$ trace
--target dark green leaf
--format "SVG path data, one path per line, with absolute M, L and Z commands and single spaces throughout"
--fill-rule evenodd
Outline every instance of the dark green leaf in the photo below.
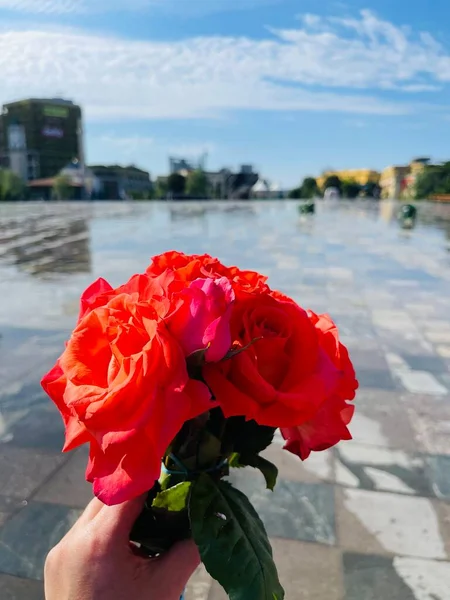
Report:
M 223 481 L 216 482 L 207 475 L 202 475 L 193 484 L 189 502 L 189 515 L 193 537 L 199 549 L 202 560 L 209 574 L 222 585 L 231 600 L 284 600 L 284 591 L 280 584 L 269 541 L 263 524 L 247 497 L 228 483 Z
M 170 512 L 179 512 L 187 508 L 187 500 L 190 490 L 191 482 L 182 482 L 157 494 L 156 498 L 153 500 L 152 507 L 156 509 L 164 509 Z
M 248 465 L 260 470 L 264 477 L 266 482 L 267 488 L 272 491 L 273 491 L 276 485 L 278 476 L 278 468 L 274 464 L 260 456 L 257 456 L 247 461 L 241 457 L 241 463 L 244 465 Z
M 227 447 L 231 447 L 233 452 L 237 452 L 242 456 L 255 456 L 264 450 L 272 443 L 275 432 L 275 428 L 260 425 L 253 421 L 248 421 L 243 417 L 233 417 L 227 420 L 224 444 Z
M 194 352 L 186 358 L 186 363 L 189 376 L 192 379 L 203 381 L 202 370 L 204 365 L 206 361 L 206 353 L 209 347 L 209 344 L 208 347 L 203 349 L 198 350 Z

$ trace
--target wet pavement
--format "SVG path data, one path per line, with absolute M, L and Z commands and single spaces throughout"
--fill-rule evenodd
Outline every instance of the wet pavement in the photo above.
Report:
M 42 569 L 46 553 L 74 522 L 92 495 L 84 479 L 86 450 L 61 456 L 63 433 L 59 415 L 39 387 L 39 380 L 60 352 L 77 316 L 79 292 L 100 275 L 117 284 L 145 268 L 151 255 L 174 248 L 191 253 L 210 252 L 226 262 L 269 274 L 271 284 L 317 312 L 328 311 L 339 325 L 344 342 L 349 346 L 361 384 L 352 431 L 355 439 L 303 462 L 282 451 L 279 438 L 266 452 L 280 467 L 280 484 L 272 496 L 255 473 L 239 473 L 239 484 L 250 496 L 266 523 L 288 599 L 315 600 L 449 600 L 450 584 L 450 207 L 420 206 L 420 221 L 414 231 L 401 230 L 395 218 L 396 207 L 388 203 L 319 204 L 316 216 L 299 217 L 296 203 L 170 205 L 153 203 L 43 204 L 0 204 L 0 598 L 8 600 L 42 600 Z M 187 600 L 219 600 L 225 596 L 200 568 L 188 587 Z

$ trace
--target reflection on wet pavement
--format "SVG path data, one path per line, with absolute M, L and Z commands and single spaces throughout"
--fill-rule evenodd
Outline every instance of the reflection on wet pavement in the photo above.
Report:
M 290 598 L 322 600 L 370 600 L 374 598 L 448 600 L 450 574 L 450 206 L 420 205 L 416 229 L 403 231 L 397 219 L 398 206 L 390 203 L 319 203 L 315 216 L 300 215 L 294 202 L 236 204 L 80 203 L 0 205 L 0 589 L 12 598 L 43 598 L 39 581 L 46 550 L 63 534 L 89 499 L 90 491 L 81 479 L 86 453 L 61 456 L 62 426 L 58 415 L 39 387 L 39 379 L 61 351 L 77 315 L 79 294 L 93 279 L 103 276 L 115 286 L 146 267 L 150 256 L 172 248 L 191 253 L 208 252 L 227 262 L 266 273 L 272 286 L 294 297 L 303 307 L 332 314 L 351 353 L 361 382 L 357 414 L 351 428 L 355 441 L 317 455 L 303 464 L 281 450 L 280 439 L 266 452 L 280 465 L 281 486 L 270 498 L 253 472 L 241 481 L 262 514 L 274 542 L 276 558 Z M 215 600 L 224 596 L 201 569 L 190 584 L 187 598 Z

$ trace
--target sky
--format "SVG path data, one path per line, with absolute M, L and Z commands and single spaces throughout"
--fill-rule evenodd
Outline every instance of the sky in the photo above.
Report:
M 66 97 L 80 104 L 84 109 L 87 163 L 135 164 L 150 171 L 153 177 L 167 173 L 169 155 L 195 159 L 206 152 L 208 170 L 252 164 L 262 176 L 284 187 L 295 186 L 305 175 L 317 176 L 326 169 L 372 168 L 380 170 L 391 164 L 404 164 L 418 156 L 441 160 L 450 159 L 450 3 L 446 0 L 435 0 L 429 5 L 421 0 L 351 0 L 345 1 L 313 0 L 0 0 L 0 104 L 28 97 Z

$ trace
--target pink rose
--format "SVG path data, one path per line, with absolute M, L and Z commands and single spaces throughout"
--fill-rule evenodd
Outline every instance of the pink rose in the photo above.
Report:
M 235 297 L 231 284 L 226 277 L 216 279 L 196 279 L 181 291 L 173 295 L 171 314 L 167 316 L 168 329 L 182 347 L 186 356 L 203 349 L 207 349 L 205 357 L 208 362 L 216 362 L 222 360 L 231 347 L 231 337 L 230 322 L 232 309 Z

